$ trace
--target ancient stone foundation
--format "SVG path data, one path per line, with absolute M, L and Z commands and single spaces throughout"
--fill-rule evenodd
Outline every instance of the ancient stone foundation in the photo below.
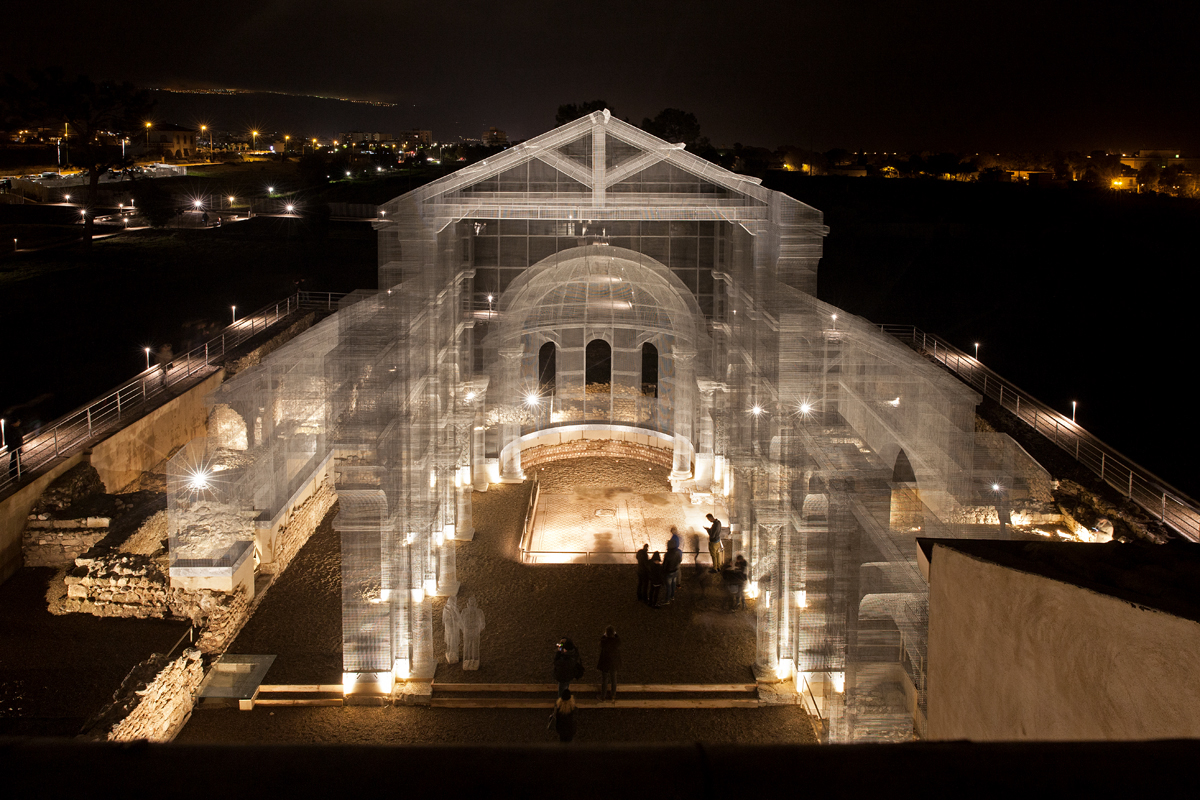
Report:
M 123 706 L 116 711 L 128 713 L 109 729 L 105 738 L 111 741 L 126 742 L 140 740 L 155 742 L 171 742 L 191 714 L 194 703 L 194 697 L 205 675 L 201 651 L 190 647 L 181 656 L 167 664 L 144 688 L 130 687 L 131 693 L 124 698 L 119 696 L 113 705 Z
M 71 565 L 75 559 L 83 555 L 108 534 L 110 519 L 106 517 L 91 517 L 75 520 L 62 520 L 50 519 L 48 514 L 32 517 L 28 522 L 22 536 L 22 547 L 25 567 L 52 567 L 59 568 Z
M 531 467 L 541 464 L 570 459 L 599 456 L 634 459 L 644 461 L 668 468 L 672 468 L 672 450 L 660 447 L 655 447 L 633 442 L 610 439 L 579 439 L 562 444 L 533 446 L 521 452 L 522 467 Z
M 249 605 L 244 592 L 226 593 L 203 589 L 189 590 L 171 588 L 164 571 L 165 563 L 146 556 L 111 552 L 101 556 L 77 558 L 75 568 L 66 576 L 67 598 L 63 610 L 104 617 L 163 618 L 170 617 L 190 620 L 201 629 L 198 646 L 204 653 L 219 653 L 231 641 L 247 618 Z

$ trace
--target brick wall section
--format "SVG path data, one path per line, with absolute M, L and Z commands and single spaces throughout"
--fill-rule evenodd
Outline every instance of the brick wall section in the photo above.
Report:
M 178 658 L 171 662 L 143 689 L 136 692 L 140 700 L 132 710 L 106 734 L 109 741 L 124 742 L 143 740 L 154 742 L 170 742 L 186 722 L 193 708 L 195 694 L 204 676 L 202 653 L 190 647 Z
M 244 592 L 225 593 L 205 589 L 189 590 L 171 588 L 162 565 L 150 557 L 115 553 L 99 557 L 77 559 L 75 568 L 66 577 L 67 595 L 64 610 L 103 617 L 166 618 L 189 619 L 200 628 L 199 647 L 205 653 L 220 653 L 236 635 L 248 617 L 248 602 Z
M 634 459 L 644 461 L 668 468 L 672 468 L 672 450 L 668 448 L 653 447 L 632 442 L 609 439 L 580 439 L 557 445 L 536 446 L 523 450 L 521 454 L 522 468 L 569 459 L 597 456 Z
M 24 567 L 49 567 L 60 568 L 72 565 L 76 559 L 82 556 L 108 534 L 107 518 L 103 527 L 94 527 L 75 524 L 51 526 L 44 522 L 30 522 L 22 536 Z M 48 522 L 81 523 L 85 520 L 64 520 Z
M 309 539 L 336 501 L 337 497 L 331 477 L 327 477 L 307 500 L 291 513 L 290 518 L 280 530 L 276 540 L 275 560 L 271 563 L 262 565 L 260 571 L 264 573 L 282 573 L 294 557 Z

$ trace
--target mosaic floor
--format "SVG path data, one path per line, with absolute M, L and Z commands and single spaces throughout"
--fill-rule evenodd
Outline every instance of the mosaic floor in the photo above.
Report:
M 635 551 L 648 542 L 652 551 L 665 550 L 670 526 L 677 525 L 685 540 L 684 550 L 691 553 L 707 522 L 704 514 L 715 511 L 710 496 L 695 496 L 700 502 L 693 504 L 691 495 L 668 493 L 641 493 L 612 489 L 588 487 L 569 493 L 542 493 L 539 500 L 533 531 L 527 547 L 526 563 L 635 563 Z M 728 523 L 724 507 L 717 504 L 715 514 Z

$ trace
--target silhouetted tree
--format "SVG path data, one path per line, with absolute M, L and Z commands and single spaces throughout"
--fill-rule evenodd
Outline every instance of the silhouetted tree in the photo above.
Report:
M 1148 191 L 1153 191 L 1157 190 L 1160 180 L 1160 171 L 1157 165 L 1151 162 L 1147 162 L 1138 172 L 1138 183 Z
M 147 91 L 136 88 L 132 84 L 107 81 L 95 82 L 83 75 L 67 80 L 61 70 L 30 70 L 24 81 L 8 75 L 5 88 L 6 104 L 15 111 L 14 116 L 32 124 L 61 126 L 67 140 L 69 163 L 88 172 L 89 186 L 85 207 L 90 213 L 100 177 L 111 168 L 129 166 L 133 158 L 123 156 L 120 141 L 127 135 L 141 128 L 154 103 Z M 94 230 L 94 213 L 85 215 L 83 242 L 85 249 L 89 248 Z
M 173 195 L 152 179 L 146 178 L 135 179 L 131 187 L 131 193 L 138 211 L 152 227 L 159 228 L 165 227 L 176 214 L 176 204 Z
M 598 99 L 583 102 L 578 104 L 573 103 L 560 105 L 556 114 L 556 124 L 560 126 L 597 111 L 601 111 L 607 108 L 613 114 L 612 108 L 606 100 Z
M 700 137 L 701 129 L 696 117 L 692 113 L 673 108 L 667 108 L 662 111 L 653 119 L 645 117 L 641 126 L 643 130 L 668 142 L 685 144 L 690 149 L 695 147 Z

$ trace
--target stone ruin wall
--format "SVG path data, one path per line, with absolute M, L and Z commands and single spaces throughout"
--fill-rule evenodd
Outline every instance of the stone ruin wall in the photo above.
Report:
M 580 439 L 557 445 L 538 445 L 521 451 L 521 464 L 523 469 L 543 464 L 570 459 L 598 456 L 633 459 L 651 463 L 671 469 L 673 465 L 673 450 L 668 447 L 655 447 L 632 442 L 612 439 Z
M 171 588 L 164 565 L 149 557 L 122 553 L 112 553 L 99 556 L 78 558 L 75 567 L 65 577 L 67 597 L 62 607 L 65 612 L 86 613 L 101 617 L 188 619 L 200 629 L 198 647 L 205 653 L 220 653 L 232 641 L 248 617 L 249 603 L 243 590 L 227 593 L 204 589 L 188 590 Z
M 136 703 L 123 718 L 109 729 L 105 737 L 108 741 L 127 742 L 142 740 L 163 743 L 172 741 L 189 717 L 194 705 L 196 693 L 204 677 L 204 665 L 201 651 L 190 647 L 178 658 L 170 662 L 144 688 L 135 690 Z
M 265 574 L 278 574 L 283 572 L 295 556 L 306 543 L 336 502 L 337 497 L 331 472 L 317 487 L 309 498 L 293 511 L 280 529 L 275 539 L 275 557 L 272 562 L 262 564 L 259 571 Z

